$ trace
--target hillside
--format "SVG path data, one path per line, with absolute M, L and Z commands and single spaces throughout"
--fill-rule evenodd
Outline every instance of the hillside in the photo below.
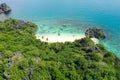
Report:
M 35 24 L 18 20 L 13 19 L 9 19 L 2 22 L 0 22 L 0 80 L 120 80 L 120 59 L 113 54 L 115 53 L 112 53 L 107 50 L 106 50 L 104 46 L 100 44 L 94 44 L 92 40 L 89 38 L 84 38 L 80 40 L 77 40 L 71 43 L 70 42 L 60 43 L 52 43 L 40 42 L 42 41 L 35 39 L 37 38 L 33 35 L 36 33 L 34 33 L 37 28 Z

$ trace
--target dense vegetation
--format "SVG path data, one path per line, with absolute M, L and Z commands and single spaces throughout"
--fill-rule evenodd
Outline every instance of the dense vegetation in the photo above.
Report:
M 40 42 L 42 41 L 36 39 L 34 35 L 35 29 L 36 29 L 36 25 L 32 23 L 28 23 L 21 26 L 22 27 L 17 28 L 18 21 L 14 19 L 9 19 L 3 22 L 0 22 L 0 80 L 50 80 L 120 80 L 120 59 L 118 58 L 112 53 L 106 50 L 103 46 L 99 44 L 95 45 L 89 38 L 84 38 L 80 40 L 76 40 L 76 41 L 72 43 L 68 42 L 64 43 L 52 43 Z

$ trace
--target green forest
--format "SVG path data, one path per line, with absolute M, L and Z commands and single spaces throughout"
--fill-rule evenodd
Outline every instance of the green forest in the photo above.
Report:
M 94 42 L 89 38 L 83 38 L 79 40 L 77 40 L 73 42 L 57 43 L 53 43 L 41 42 L 40 40 L 36 39 L 35 34 L 37 27 L 38 26 L 33 23 L 28 22 L 24 24 L 19 24 L 19 20 L 14 19 L 10 18 L 2 22 L 1 20 L 0 25 L 0 80 L 120 80 L 120 59 L 113 53 L 107 50 L 106 50 L 104 46 L 100 44 L 94 44 Z

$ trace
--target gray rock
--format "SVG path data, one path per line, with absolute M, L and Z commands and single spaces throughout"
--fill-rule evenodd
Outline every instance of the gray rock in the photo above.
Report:
M 91 38 L 92 38 L 105 39 L 106 37 L 102 29 L 101 29 L 95 27 L 87 29 L 85 33 L 86 37 Z
M 89 38 L 82 38 L 80 41 L 82 47 L 84 47 L 93 46 L 94 44 L 94 42 Z
M 30 23 L 31 22 L 26 22 L 22 20 L 18 20 L 18 24 L 16 25 L 16 29 L 20 29 L 23 25 L 29 25 Z
M 2 3 L 0 6 L 0 13 L 8 13 L 12 10 L 11 9 L 6 3 Z

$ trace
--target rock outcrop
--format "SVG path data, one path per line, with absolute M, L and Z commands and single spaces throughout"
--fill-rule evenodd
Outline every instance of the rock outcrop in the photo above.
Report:
M 33 24 L 34 24 L 34 23 L 21 20 L 17 20 L 10 18 L 5 21 L 8 23 L 6 26 L 8 25 L 12 27 L 14 29 L 20 29 L 24 26 L 29 26 Z
M 101 29 L 95 27 L 87 29 L 85 33 L 86 37 L 91 38 L 92 38 L 105 39 L 106 37 L 102 29 Z
M 80 43 L 82 47 L 86 47 L 94 45 L 94 42 L 89 38 L 82 38 L 80 41 Z
M 18 20 L 17 23 L 18 23 L 15 28 L 18 29 L 19 29 L 24 25 L 29 25 L 30 23 L 31 22 L 27 22 L 20 20 Z
M 7 14 L 8 13 L 12 10 L 11 9 L 6 3 L 2 3 L 1 5 L 0 3 L 0 14 L 3 13 Z

